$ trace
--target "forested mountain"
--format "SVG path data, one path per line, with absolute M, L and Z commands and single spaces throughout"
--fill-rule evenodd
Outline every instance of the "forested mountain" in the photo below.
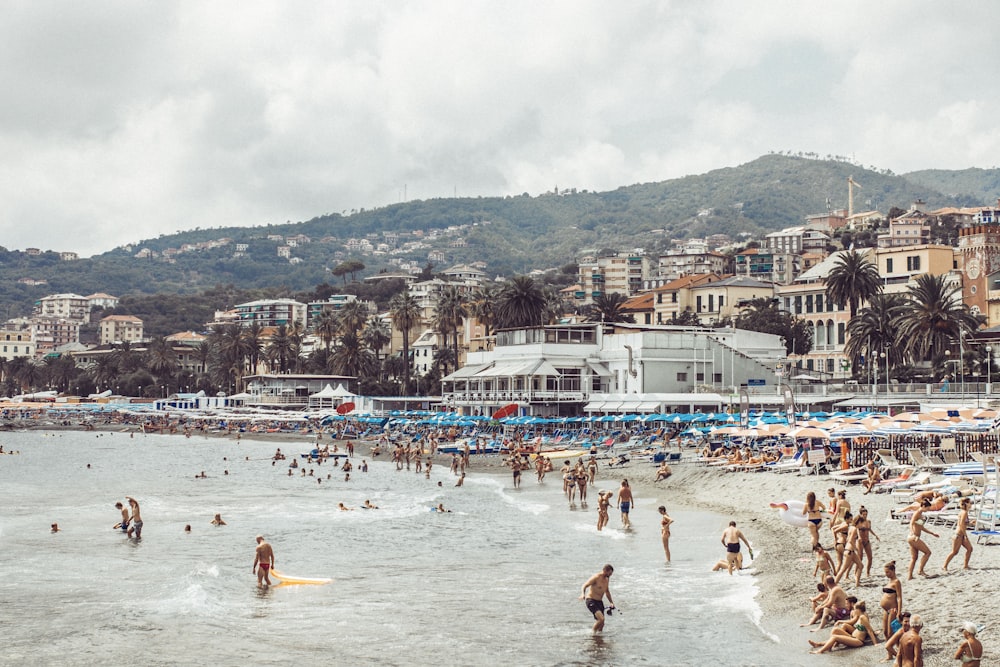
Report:
M 486 262 L 486 275 L 510 275 L 567 264 L 594 250 L 644 248 L 651 253 L 669 246 L 670 239 L 712 234 L 763 233 L 801 223 L 806 215 L 847 207 L 847 177 L 852 176 L 863 188 L 855 192 L 855 210 L 906 208 L 919 197 L 931 207 L 993 204 L 1000 193 L 1000 170 L 924 171 L 899 175 L 842 161 L 772 153 L 740 166 L 662 182 L 624 186 L 609 192 L 568 191 L 531 197 L 445 198 L 410 202 L 348 214 L 325 214 L 305 222 L 259 227 L 199 229 L 148 240 L 86 259 L 62 262 L 54 251 L 35 255 L 0 248 L 0 306 L 8 317 L 27 313 L 35 300 L 48 294 L 105 292 L 119 296 L 142 294 L 186 295 L 225 285 L 277 294 L 310 291 L 323 282 L 335 284 L 342 278 L 330 272 L 346 260 L 357 259 L 366 266 L 355 279 L 393 268 L 388 262 L 393 256 L 425 266 L 432 251 L 442 253 L 434 263 L 438 270 L 457 263 Z M 385 240 L 384 232 L 398 232 L 399 244 L 420 239 L 421 245 L 398 254 L 372 255 L 344 249 L 347 239 L 369 237 L 373 245 Z M 141 259 L 134 256 L 142 247 L 160 253 L 168 249 L 223 238 L 232 240 L 227 246 L 177 253 L 169 263 L 161 256 Z M 290 249 L 296 264 L 276 253 L 282 242 L 268 239 L 268 235 L 289 235 L 303 234 L 313 240 Z M 237 243 L 248 245 L 243 256 L 234 256 Z M 57 250 L 72 251 L 71 239 L 66 239 Z M 431 232 L 457 228 L 431 239 Z

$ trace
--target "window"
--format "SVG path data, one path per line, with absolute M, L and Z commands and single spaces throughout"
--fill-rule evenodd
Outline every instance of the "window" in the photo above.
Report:
M 724 305 L 725 296 L 724 295 L 720 295 L 718 299 L 718 307 L 720 312 L 723 309 Z
M 676 374 L 676 378 L 678 382 L 687 382 L 687 373 L 685 372 L 679 372 Z
M 678 301 L 678 294 L 677 292 L 673 292 L 672 295 L 672 303 L 677 303 Z
M 913 271 L 920 271 L 920 255 L 916 256 L 907 256 L 907 270 L 912 272 Z
M 886 272 L 888 273 L 892 273 L 893 271 L 893 259 L 891 258 L 886 258 Z
M 823 312 L 823 295 L 818 293 L 815 297 L 815 302 L 816 312 Z
M 697 372 L 696 375 L 696 382 L 704 382 L 704 372 Z
M 813 295 L 806 295 L 806 313 L 812 313 L 814 304 Z
M 710 312 L 714 312 L 714 295 L 709 293 L 708 298 L 708 311 Z
M 845 339 L 846 325 L 842 322 L 837 323 L 837 341 L 838 345 L 845 345 Z
M 702 295 L 701 297 L 700 295 L 696 297 L 696 312 L 702 312 Z
M 723 381 L 722 373 L 713 373 L 713 383 L 717 384 L 721 384 Z
M 802 295 L 797 295 L 794 302 L 795 304 L 794 310 L 795 314 L 802 314 Z

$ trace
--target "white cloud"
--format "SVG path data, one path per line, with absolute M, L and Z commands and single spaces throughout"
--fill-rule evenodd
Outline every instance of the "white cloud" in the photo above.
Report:
M 992 33 L 1000 14 L 996 3 L 852 2 L 823 5 L 795 2 L 500 3 L 481 1 L 420 3 L 378 2 L 306 3 L 246 2 L 139 4 L 109 0 L 95 7 L 39 2 L 8 7 L 0 29 L 0 84 L 9 92 L 0 111 L 0 211 L 5 246 L 101 252 L 121 243 L 196 227 L 258 224 L 397 202 L 404 188 L 413 197 L 539 193 L 555 186 L 602 189 L 733 166 L 772 150 L 788 149 L 847 155 L 897 172 L 934 167 L 994 166 L 1000 141 L 994 117 L 1000 94 L 992 83 L 1000 48 Z

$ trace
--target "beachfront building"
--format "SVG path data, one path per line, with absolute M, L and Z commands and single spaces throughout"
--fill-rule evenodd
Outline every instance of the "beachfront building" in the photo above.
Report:
M 135 343 L 143 340 L 143 322 L 140 318 L 130 315 L 111 315 L 101 319 L 99 325 L 99 344 L 111 344 L 125 342 Z
M 307 305 L 291 299 L 284 298 L 282 299 L 269 299 L 253 301 L 235 306 L 236 319 L 243 326 L 248 326 L 253 323 L 266 327 L 292 326 L 297 323 L 304 326 L 306 322 Z
M 244 399 L 245 405 L 249 407 L 267 407 L 297 409 L 308 408 L 310 396 L 321 392 L 328 384 L 334 386 L 341 384 L 348 388 L 351 380 L 356 379 L 352 376 L 295 374 L 261 374 L 245 376 L 246 387 Z
M 784 346 L 778 336 L 734 329 L 706 329 L 698 327 L 649 327 L 644 325 L 587 323 L 498 331 L 494 350 L 469 354 L 469 363 L 442 379 L 442 400 L 445 405 L 467 414 L 488 414 L 505 405 L 515 403 L 523 414 L 550 416 L 574 416 L 586 411 L 603 413 L 716 411 L 732 401 L 731 395 L 744 385 L 775 388 L 777 364 L 785 359 Z

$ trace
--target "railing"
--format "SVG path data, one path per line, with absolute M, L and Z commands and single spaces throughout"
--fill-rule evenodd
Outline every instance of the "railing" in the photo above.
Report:
M 473 393 L 457 392 L 443 393 L 442 400 L 447 403 L 462 404 L 490 404 L 520 402 L 556 402 L 565 403 L 586 401 L 588 397 L 579 391 L 574 392 L 560 391 L 502 391 Z

